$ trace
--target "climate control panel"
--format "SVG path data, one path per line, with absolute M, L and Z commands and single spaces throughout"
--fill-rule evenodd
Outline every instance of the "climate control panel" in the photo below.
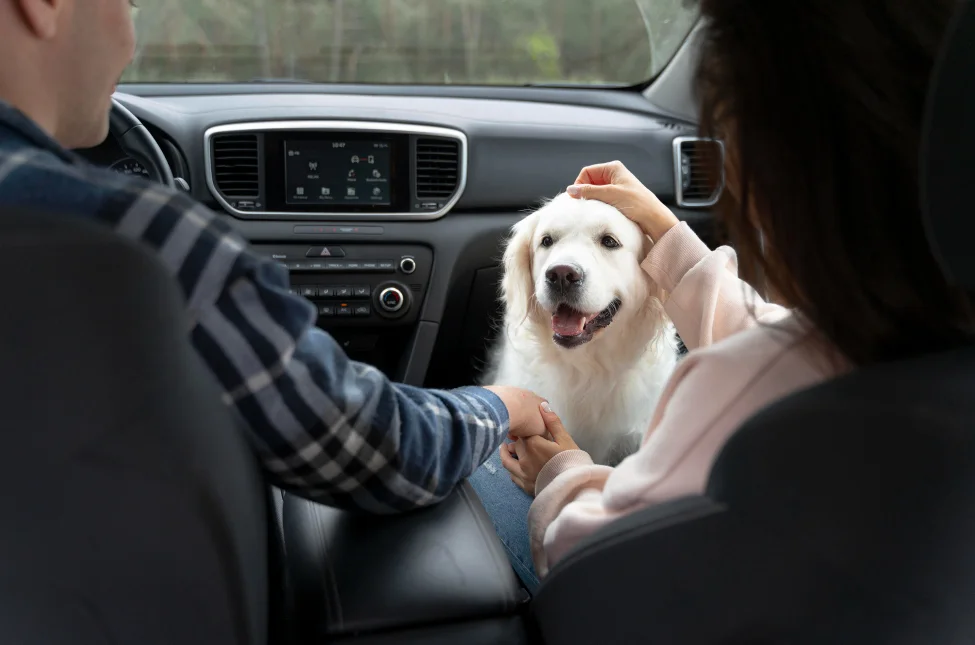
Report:
M 278 262 L 289 270 L 292 292 L 307 299 L 315 305 L 319 314 L 318 324 L 323 327 L 410 325 L 418 319 L 419 308 L 429 284 L 433 261 L 432 251 L 427 247 L 416 245 L 295 245 L 265 245 L 254 246 L 258 252 Z

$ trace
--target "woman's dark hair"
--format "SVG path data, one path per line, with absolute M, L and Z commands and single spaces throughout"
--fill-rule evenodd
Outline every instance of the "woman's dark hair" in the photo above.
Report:
M 918 163 L 921 126 L 928 84 L 942 39 L 956 4 L 956 0 L 699 0 L 705 23 L 696 86 L 702 106 L 701 133 L 725 141 L 727 186 L 716 209 L 744 263 L 753 262 L 763 271 L 771 289 L 800 311 L 816 330 L 852 364 L 865 365 L 970 343 L 975 322 L 969 294 L 947 283 L 926 241 L 919 201 Z

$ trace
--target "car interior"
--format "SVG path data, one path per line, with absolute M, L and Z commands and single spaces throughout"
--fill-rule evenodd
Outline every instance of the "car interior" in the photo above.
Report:
M 478 497 L 466 483 L 437 506 L 395 516 L 372 516 L 329 508 L 268 485 L 235 418 L 186 338 L 187 322 L 176 285 L 152 253 L 101 228 L 59 214 L 19 211 L 0 217 L 5 308 L 4 393 L 10 454 L 26 456 L 4 469 L 4 574 L 0 632 L 7 643 L 407 644 L 756 643 L 970 643 L 975 627 L 975 445 L 970 430 L 975 352 L 964 350 L 862 370 L 780 401 L 746 423 L 720 454 L 705 494 L 658 505 L 616 522 L 587 540 L 554 568 L 533 597 L 521 587 Z M 652 79 L 638 85 L 324 83 L 268 78 L 245 82 L 123 82 L 114 98 L 109 139 L 79 154 L 95 164 L 181 189 L 222 215 L 256 250 L 288 267 L 293 290 L 319 307 L 319 322 L 353 358 L 375 365 L 395 381 L 440 389 L 476 383 L 499 318 L 500 253 L 509 228 L 535 206 L 565 189 L 585 165 L 619 159 L 712 247 L 723 242 L 709 212 L 723 188 L 706 170 L 722 147 L 698 135 L 691 81 L 698 29 L 692 17 Z M 975 89 L 975 4 L 963 2 L 931 88 L 920 174 L 931 243 L 952 279 L 975 290 L 975 268 L 965 243 L 974 234 L 962 186 L 975 171 Z

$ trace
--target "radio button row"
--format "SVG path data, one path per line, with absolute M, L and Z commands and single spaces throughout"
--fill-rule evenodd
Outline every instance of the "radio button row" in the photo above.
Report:
M 397 264 L 392 261 L 368 261 L 346 260 L 331 260 L 327 261 L 291 261 L 283 264 L 291 271 L 298 272 L 395 272 Z

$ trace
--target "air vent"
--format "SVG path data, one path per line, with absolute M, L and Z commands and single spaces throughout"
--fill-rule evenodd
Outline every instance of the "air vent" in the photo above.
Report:
M 723 165 L 724 149 L 723 144 L 718 140 L 695 137 L 677 137 L 673 144 L 675 169 L 676 204 L 681 207 L 700 208 L 713 206 L 719 199 L 724 183 Z
M 259 197 L 259 147 L 257 134 L 229 134 L 216 136 L 212 139 L 214 184 L 226 199 L 255 199 Z
M 416 198 L 420 200 L 442 200 L 450 198 L 458 187 L 460 163 L 459 158 L 459 143 L 455 140 L 443 138 L 417 138 L 416 143 Z

